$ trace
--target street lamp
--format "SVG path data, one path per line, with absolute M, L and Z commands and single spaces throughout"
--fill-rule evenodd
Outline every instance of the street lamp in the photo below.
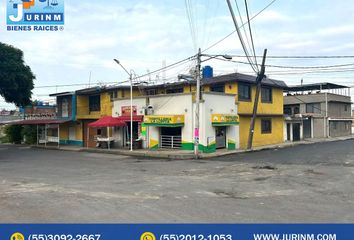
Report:
M 200 93 L 200 73 L 201 63 L 217 57 L 222 57 L 228 60 L 232 60 L 232 57 L 228 55 L 213 55 L 203 54 L 202 55 L 201 50 L 199 47 L 198 54 L 196 55 L 197 59 L 196 74 L 195 76 L 196 80 L 196 102 L 195 119 L 194 140 L 194 153 L 196 158 L 198 158 L 199 152 L 199 128 L 200 122 L 199 118 L 201 94 Z M 201 61 L 201 56 L 205 57 L 209 57 L 209 58 L 203 61 Z
M 133 89 L 132 76 L 132 72 L 128 72 L 126 68 L 116 59 L 112 59 L 129 75 L 130 85 L 130 151 L 133 151 Z

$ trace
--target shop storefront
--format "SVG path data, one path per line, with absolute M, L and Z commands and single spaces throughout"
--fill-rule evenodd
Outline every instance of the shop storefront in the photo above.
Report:
M 154 150 L 159 149 L 171 149 L 193 151 L 195 146 L 194 142 L 195 126 L 195 99 L 192 93 L 186 94 L 170 94 L 145 97 L 137 97 L 133 99 L 133 116 L 135 121 L 133 126 L 134 138 L 142 139 L 142 147 Z M 203 100 L 200 104 L 199 131 L 199 151 L 205 153 L 214 152 L 220 149 L 233 150 L 239 148 L 239 118 L 237 114 L 237 106 L 235 103 L 235 95 L 215 93 L 203 93 Z M 121 100 L 115 100 L 112 112 L 114 116 L 126 122 L 129 129 L 130 124 L 130 112 L 127 106 L 131 103 L 129 100 L 123 99 Z M 118 130 L 114 133 L 124 142 L 130 137 L 121 137 L 130 132 Z
M 177 149 L 181 149 L 183 140 L 182 139 L 182 132 L 184 125 L 184 115 L 152 115 L 144 117 L 144 125 L 147 126 L 147 131 L 149 135 L 148 137 L 149 147 L 151 149 L 164 148 Z
M 219 114 L 212 114 L 211 119 L 211 123 L 215 130 L 215 148 L 217 149 L 221 149 L 226 148 L 230 150 L 232 150 L 236 149 L 236 143 L 239 121 L 239 116 L 237 115 Z

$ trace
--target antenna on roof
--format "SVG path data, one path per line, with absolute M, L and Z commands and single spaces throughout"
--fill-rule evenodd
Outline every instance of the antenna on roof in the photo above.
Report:
M 88 87 L 90 88 L 91 79 L 92 71 L 90 71 L 89 78 L 89 82 Z
M 162 74 L 162 78 L 164 84 L 166 81 L 166 60 L 163 60 L 162 63 L 162 67 L 163 69 Z

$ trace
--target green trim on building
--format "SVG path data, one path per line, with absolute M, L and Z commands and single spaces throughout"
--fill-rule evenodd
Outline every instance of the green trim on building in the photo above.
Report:
M 198 146 L 200 152 L 207 153 L 211 153 L 216 152 L 216 146 L 215 142 L 207 146 L 205 146 L 201 144 L 199 144 L 199 148 Z
M 205 146 L 201 144 L 198 145 L 198 148 L 200 152 L 207 153 L 211 153 L 216 151 L 216 146 L 215 142 L 214 142 L 209 145 L 210 146 Z M 194 143 L 192 142 L 183 142 L 181 148 L 181 150 L 186 150 L 190 151 L 194 150 Z
M 181 150 L 194 150 L 194 143 L 190 142 L 182 142 Z
M 83 141 L 77 140 L 65 140 L 61 139 L 60 142 L 60 144 L 65 145 L 72 145 L 83 146 Z
M 168 124 L 152 123 L 144 123 L 146 127 L 147 126 L 162 127 L 182 127 L 185 125 L 182 123 Z
M 228 126 L 235 125 L 239 125 L 239 122 L 215 122 L 213 123 L 212 121 L 212 126 Z
M 227 149 L 230 150 L 235 150 L 236 148 L 236 142 L 230 139 L 228 139 Z
M 149 148 L 151 150 L 158 150 L 159 148 L 159 144 L 157 144 Z

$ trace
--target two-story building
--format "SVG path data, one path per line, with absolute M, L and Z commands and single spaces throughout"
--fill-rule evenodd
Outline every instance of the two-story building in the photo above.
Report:
M 246 149 L 255 96 L 256 86 L 256 77 L 237 73 L 233 73 L 216 77 L 204 76 L 201 81 L 200 126 L 199 133 L 194 132 L 195 122 L 195 104 L 196 82 L 190 79 L 169 83 L 153 85 L 133 85 L 133 109 L 130 109 L 130 86 L 122 86 L 96 87 L 78 90 L 74 94 L 66 96 L 67 93 L 52 95 L 57 97 L 58 113 L 65 116 L 72 115 L 71 121 L 61 125 L 61 134 L 63 143 L 74 144 L 81 144 L 86 147 L 95 147 L 97 136 L 117 137 L 116 147 L 128 147 L 130 140 L 130 112 L 133 112 L 133 140 L 145 138 L 144 146 L 149 148 L 166 147 L 173 138 L 180 141 L 180 149 L 193 150 L 195 134 L 199 137 L 199 148 L 204 152 L 214 151 L 219 148 L 236 149 Z M 256 119 L 253 142 L 253 146 L 281 143 L 283 139 L 283 88 L 287 87 L 284 82 L 265 78 L 262 83 L 262 87 Z M 116 117 L 121 121 L 126 122 L 125 126 L 113 127 L 112 130 L 103 128 L 90 129 L 88 125 L 104 116 L 111 116 Z M 68 111 L 66 111 L 66 103 L 68 103 Z
M 260 97 L 258 103 L 258 108 L 256 116 L 253 141 L 253 147 L 275 144 L 283 142 L 283 124 L 284 120 L 283 115 L 283 90 L 288 86 L 282 81 L 265 78 L 262 81 Z M 238 106 L 238 111 L 240 126 L 240 149 L 246 149 L 249 135 L 250 124 L 255 100 L 256 88 L 256 76 L 253 76 L 237 73 L 230 74 L 207 78 L 202 78 L 202 84 L 205 92 L 216 92 L 236 95 L 235 102 Z
M 350 88 L 346 86 L 330 83 L 317 83 L 313 84 L 307 84 L 296 86 L 291 86 L 286 89 L 284 99 L 284 112 L 285 116 L 284 137 L 286 141 L 297 141 L 309 138 L 320 138 L 346 136 L 351 134 L 351 125 L 352 121 L 351 114 L 351 105 Z
M 200 104 L 199 122 L 200 122 L 199 132 L 195 134 L 195 112 L 196 106 L 194 93 L 172 93 L 135 97 L 133 101 L 134 117 L 140 118 L 140 122 L 136 125 L 138 134 L 133 136 L 135 141 L 138 136 L 143 142 L 143 147 L 151 149 L 165 148 L 187 150 L 193 151 L 194 147 L 194 137 L 197 135 L 199 139 L 198 149 L 203 153 L 214 152 L 218 149 L 228 149 L 230 150 L 239 149 L 239 123 L 235 101 L 235 95 L 231 94 L 217 93 L 204 93 L 202 102 Z M 119 99 L 114 100 L 113 111 L 113 116 L 119 119 L 129 119 L 130 116 L 126 116 L 124 112 L 130 103 L 130 99 Z M 124 128 L 116 128 L 115 133 L 115 137 L 123 147 L 127 141 L 130 141 L 127 132 Z M 173 84 L 174 87 L 180 84 Z M 187 83 L 183 81 L 182 85 Z
M 81 124 L 76 119 L 77 108 L 76 104 L 77 100 L 75 92 L 64 92 L 52 94 L 48 95 L 51 97 L 56 97 L 56 105 L 57 107 L 56 112 L 57 118 L 63 121 L 60 125 L 59 128 L 60 144 L 71 145 L 75 145 L 82 146 L 83 143 L 82 138 Z
M 130 99 L 130 86 L 111 86 L 107 87 L 105 86 L 103 87 L 95 87 L 84 89 L 79 90 L 75 92 L 77 100 L 77 109 L 76 120 L 80 123 L 82 136 L 83 146 L 88 147 L 95 147 L 97 143 L 96 139 L 98 135 L 99 136 L 112 136 L 113 132 L 107 132 L 107 128 L 99 128 L 89 129 L 89 124 L 105 116 L 112 116 L 113 99 L 117 98 L 124 99 Z M 141 89 L 137 86 L 133 86 L 133 97 L 136 97 L 142 95 Z M 137 119 L 135 117 L 133 126 L 134 130 L 134 134 L 137 135 L 137 130 L 136 123 Z M 127 122 L 127 127 L 130 128 L 130 118 L 124 118 L 123 121 Z M 126 110 L 126 115 L 130 110 L 128 108 L 129 104 L 128 104 Z

